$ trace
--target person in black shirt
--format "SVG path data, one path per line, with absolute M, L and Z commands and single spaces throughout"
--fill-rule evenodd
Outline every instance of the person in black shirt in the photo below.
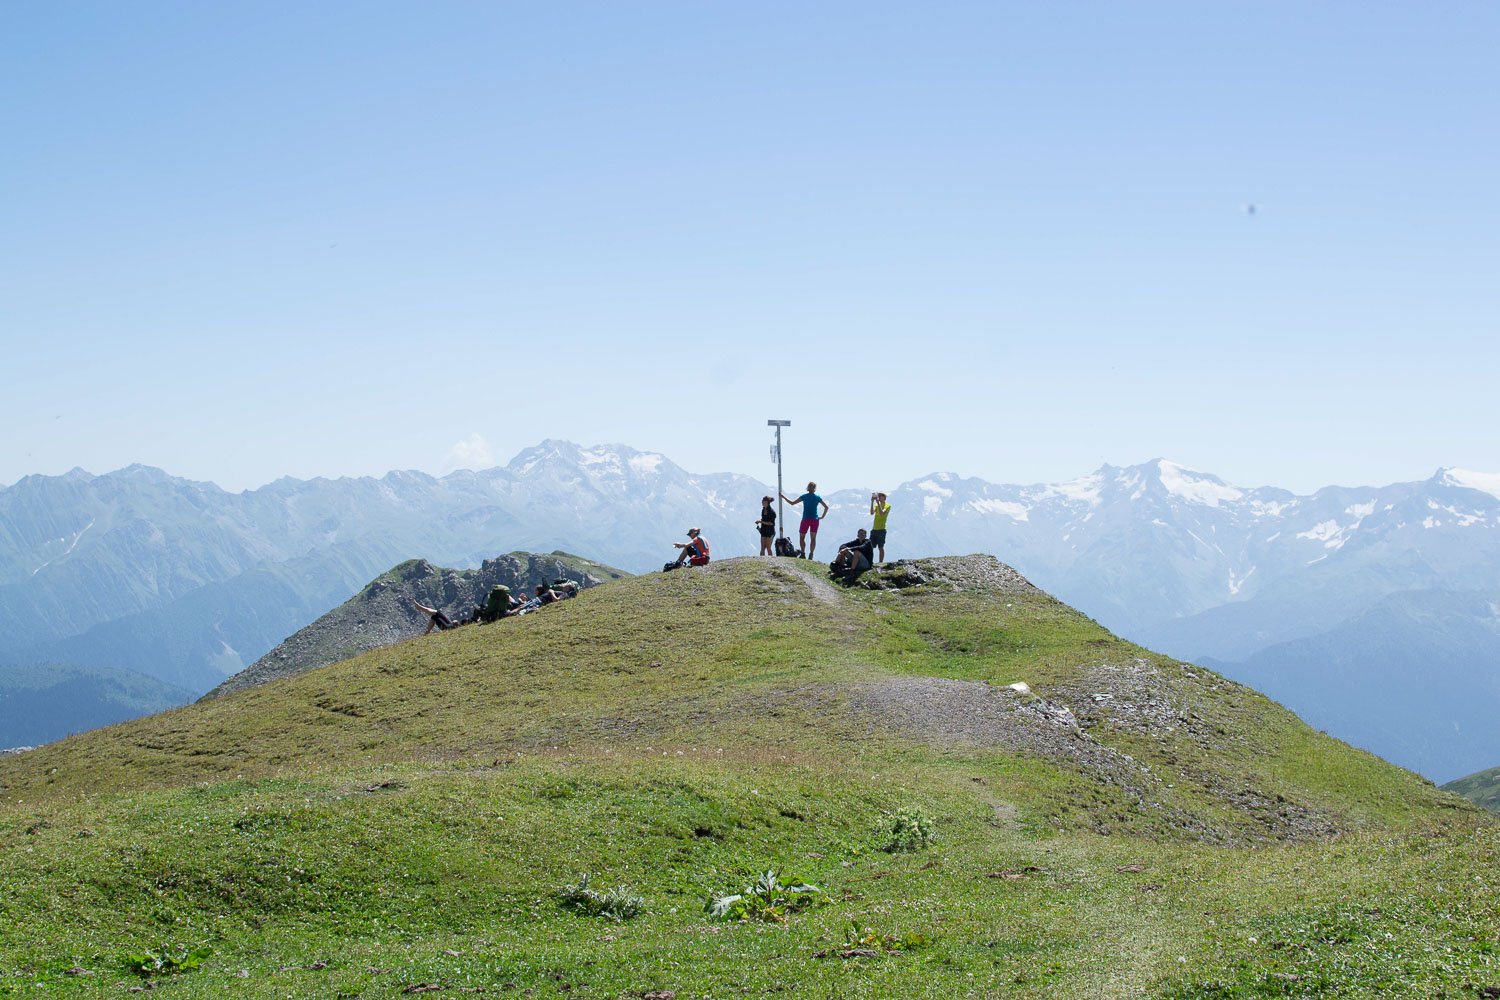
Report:
M 865 529 L 861 528 L 857 532 L 856 538 L 840 546 L 836 557 L 831 566 L 834 575 L 852 581 L 861 573 L 870 568 L 873 562 L 874 546 L 868 537 Z
M 772 506 L 772 497 L 766 496 L 762 500 L 763 506 L 760 518 L 756 523 L 760 536 L 760 556 L 774 556 L 772 546 L 776 531 L 775 529 L 776 513 Z

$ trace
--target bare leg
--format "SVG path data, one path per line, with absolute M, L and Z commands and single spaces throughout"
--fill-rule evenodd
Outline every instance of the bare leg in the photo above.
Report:
M 817 532 L 813 531 L 811 534 L 811 542 L 807 552 L 807 558 L 811 559 L 814 558 L 817 536 Z

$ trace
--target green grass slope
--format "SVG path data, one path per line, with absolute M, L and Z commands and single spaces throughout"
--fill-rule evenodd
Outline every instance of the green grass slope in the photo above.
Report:
M 0 994 L 114 995 L 147 981 L 173 996 L 313 997 L 488 993 L 541 997 L 916 996 L 1129 997 L 1472 996 L 1500 986 L 1497 825 L 1485 813 L 1406 772 L 1315 732 L 1255 692 L 1125 643 L 986 557 L 921 561 L 871 577 L 897 589 L 836 589 L 805 563 L 745 560 L 615 582 L 526 618 L 433 635 L 219 699 L 91 733 L 0 762 Z M 714 920 L 705 903 L 743 890 L 768 868 L 820 891 L 766 901 L 746 920 Z M 585 876 L 631 918 L 590 915 L 610 900 L 565 890 Z
M 1460 795 L 1492 812 L 1500 813 L 1500 767 L 1494 767 L 1442 785 L 1444 790 Z

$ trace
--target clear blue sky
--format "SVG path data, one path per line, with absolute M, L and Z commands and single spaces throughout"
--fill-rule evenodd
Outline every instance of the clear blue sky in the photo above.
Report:
M 1424 477 L 1441 464 L 1500 472 L 1500 4 L 1363 2 L 867 3 L 58 2 L 10 4 L 0 38 L 0 421 L 0 483 L 77 466 L 99 473 L 138 461 L 237 490 L 276 479 L 497 463 L 546 436 L 659 450 L 689 469 L 769 475 L 767 417 L 790 417 L 787 476 L 825 486 L 890 484 L 938 469 L 1012 482 L 1053 481 L 1163 455 L 1246 486 L 1379 483 Z

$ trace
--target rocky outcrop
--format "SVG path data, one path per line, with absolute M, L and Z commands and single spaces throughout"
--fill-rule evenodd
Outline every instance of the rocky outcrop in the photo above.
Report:
M 458 570 L 439 567 L 423 559 L 404 562 L 372 581 L 355 596 L 283 641 L 260 659 L 201 698 L 207 700 L 335 662 L 421 634 L 427 627 L 427 617 L 412 606 L 411 600 L 439 609 L 456 621 L 469 617 L 478 605 L 482 605 L 492 587 L 501 583 L 515 592 L 568 579 L 584 589 L 629 575 L 611 567 L 559 551 L 544 555 L 518 552 L 485 560 L 478 569 Z

